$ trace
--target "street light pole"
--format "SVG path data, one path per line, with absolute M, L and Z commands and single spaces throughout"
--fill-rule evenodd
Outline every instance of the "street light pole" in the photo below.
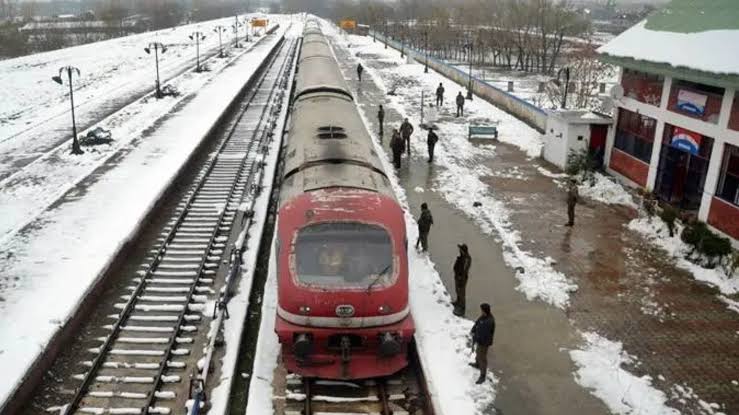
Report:
M 388 44 L 387 35 L 388 37 L 387 30 L 387 20 L 384 20 L 383 27 L 384 25 L 384 37 L 383 35 L 384 41 L 384 49 L 387 49 Z
M 161 53 L 165 53 L 167 49 L 166 46 L 159 42 L 152 42 L 144 49 L 148 55 L 152 49 L 154 49 L 156 70 L 156 98 L 162 98 L 162 94 L 160 86 L 160 79 L 158 61 L 158 53 L 161 48 Z
M 224 56 L 222 44 L 222 33 L 226 31 L 226 28 L 221 25 L 217 25 L 214 29 L 214 32 L 218 33 L 219 39 L 219 58 L 224 58 Z
M 73 140 L 71 154 L 79 155 L 84 153 L 81 148 L 77 136 L 76 123 L 74 105 L 72 78 L 72 73 L 75 72 L 80 76 L 80 72 L 78 68 L 71 66 L 66 66 L 59 69 L 59 75 L 51 78 L 58 84 L 63 85 L 62 75 L 65 71 L 68 77 L 68 81 L 70 94 L 71 110 L 72 118 Z
M 400 33 L 401 51 L 401 58 L 404 58 L 405 56 L 404 50 L 405 42 L 405 31 L 403 26 L 401 25 L 400 29 Z
M 424 73 L 428 73 L 429 54 L 428 43 L 428 28 L 427 28 L 424 33 L 424 37 L 425 43 L 424 41 L 425 57 L 425 62 Z
M 233 30 L 234 38 L 234 46 L 235 48 L 239 48 L 241 47 L 238 40 L 238 28 L 241 24 L 238 19 L 238 16 L 235 16 L 235 21 L 232 26 Z
M 468 45 L 469 63 L 470 67 L 469 68 L 469 79 L 467 95 L 468 100 L 473 100 L 473 84 L 472 77 L 473 63 L 472 58 L 473 42 L 471 36 L 468 39 Z
M 199 56 L 199 41 L 205 39 L 205 37 L 202 33 L 202 32 L 197 31 L 192 33 L 189 37 L 191 40 L 195 40 L 196 44 L 196 60 L 197 58 L 196 72 L 201 72 L 202 70 L 200 63 Z

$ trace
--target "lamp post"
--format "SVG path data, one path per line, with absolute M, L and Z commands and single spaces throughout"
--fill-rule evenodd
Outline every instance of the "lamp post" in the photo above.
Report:
M 564 93 L 561 106 L 562 110 L 566 108 L 567 98 L 570 82 L 570 67 L 565 67 L 558 70 L 557 79 L 552 82 L 556 85 L 560 87 L 561 83 L 560 79 L 563 74 L 565 79 Z
M 469 59 L 469 77 L 467 95 L 466 99 L 471 100 L 473 99 L 473 88 L 472 75 L 473 65 L 472 58 L 473 42 L 471 36 L 468 38 L 468 42 L 465 46 L 467 50 Z
M 401 24 L 400 28 L 400 32 L 401 52 L 401 58 L 404 58 L 405 56 L 404 50 L 405 42 L 405 31 L 403 26 Z
M 233 32 L 234 36 L 234 46 L 235 48 L 239 48 L 242 46 L 239 44 L 238 37 L 238 29 L 241 24 L 238 19 L 238 16 L 235 16 L 235 21 L 232 25 Z
M 200 40 L 204 40 L 206 38 L 205 37 L 202 32 L 197 31 L 192 33 L 189 37 L 191 40 L 195 40 L 196 44 L 196 60 L 197 58 L 196 72 L 201 72 L 202 70 L 200 63 L 199 56 L 199 44 Z
M 152 48 L 154 51 L 155 56 L 156 78 L 156 97 L 161 99 L 162 95 L 160 85 L 160 80 L 158 60 L 158 54 L 161 49 L 161 53 L 165 53 L 167 49 L 165 45 L 159 42 L 151 42 L 148 46 L 144 48 L 145 52 L 150 55 Z
M 425 58 L 425 62 L 424 73 L 428 73 L 429 54 L 428 41 L 428 27 L 424 32 L 424 40 Z
M 224 58 L 224 56 L 222 44 L 222 35 L 226 30 L 226 28 L 221 25 L 218 25 L 214 27 L 214 32 L 218 33 L 219 39 L 219 58 Z
M 384 41 L 384 49 L 387 49 L 387 45 L 388 41 L 387 38 L 388 34 L 387 33 L 387 20 L 384 20 L 383 24 L 384 28 L 384 37 L 383 35 Z
M 77 155 L 83 154 L 84 153 L 80 147 L 77 135 L 75 115 L 72 81 L 72 76 L 73 72 L 76 72 L 78 77 L 80 76 L 80 72 L 78 68 L 71 66 L 65 66 L 59 69 L 59 75 L 51 77 L 53 81 L 63 86 L 62 76 L 64 72 L 67 72 L 70 95 L 71 107 L 73 140 L 71 153 Z
M 249 31 L 250 23 L 248 19 L 249 18 L 245 18 L 244 24 L 245 28 L 245 42 L 248 43 L 249 41 Z

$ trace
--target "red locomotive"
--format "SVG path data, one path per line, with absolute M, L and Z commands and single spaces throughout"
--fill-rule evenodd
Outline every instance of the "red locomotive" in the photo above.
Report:
M 303 35 L 289 137 L 284 152 L 285 163 L 277 225 L 277 243 L 278 307 L 275 330 L 281 344 L 283 362 L 289 371 L 308 377 L 331 379 L 359 379 L 390 375 L 406 366 L 408 346 L 414 333 L 414 324 L 409 309 L 407 243 L 403 210 L 396 200 L 392 188 L 327 41 L 315 22 L 308 22 Z

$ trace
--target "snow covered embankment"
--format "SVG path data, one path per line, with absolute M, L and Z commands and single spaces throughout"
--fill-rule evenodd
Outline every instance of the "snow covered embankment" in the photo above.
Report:
M 216 79 L 204 86 L 194 98 L 165 121 L 144 140 L 117 159 L 107 173 L 99 177 L 85 189 L 82 197 L 69 197 L 53 209 L 42 213 L 27 232 L 9 242 L 2 250 L 14 253 L 3 265 L 3 276 L 17 280 L 16 286 L 1 293 L 5 300 L 2 304 L 3 318 L 0 322 L 0 364 L 4 369 L 4 376 L 0 380 L 0 401 L 4 402 L 20 383 L 28 370 L 42 353 L 47 344 L 74 313 L 81 299 L 85 297 L 97 278 L 105 271 L 120 248 L 138 232 L 141 218 L 145 216 L 177 176 L 184 164 L 203 141 L 223 112 L 240 92 L 235 86 L 246 84 L 264 59 L 277 44 L 279 33 L 270 47 L 225 69 Z M 28 304 L 43 304 L 43 307 L 29 307 Z

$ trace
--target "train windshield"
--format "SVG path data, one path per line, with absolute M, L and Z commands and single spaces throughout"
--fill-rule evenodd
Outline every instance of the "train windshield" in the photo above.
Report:
M 385 286 L 393 283 L 395 266 L 390 235 L 382 227 L 361 223 L 339 222 L 310 225 L 300 230 L 296 241 L 294 262 L 298 281 L 304 285 L 324 287 L 368 288 Z

